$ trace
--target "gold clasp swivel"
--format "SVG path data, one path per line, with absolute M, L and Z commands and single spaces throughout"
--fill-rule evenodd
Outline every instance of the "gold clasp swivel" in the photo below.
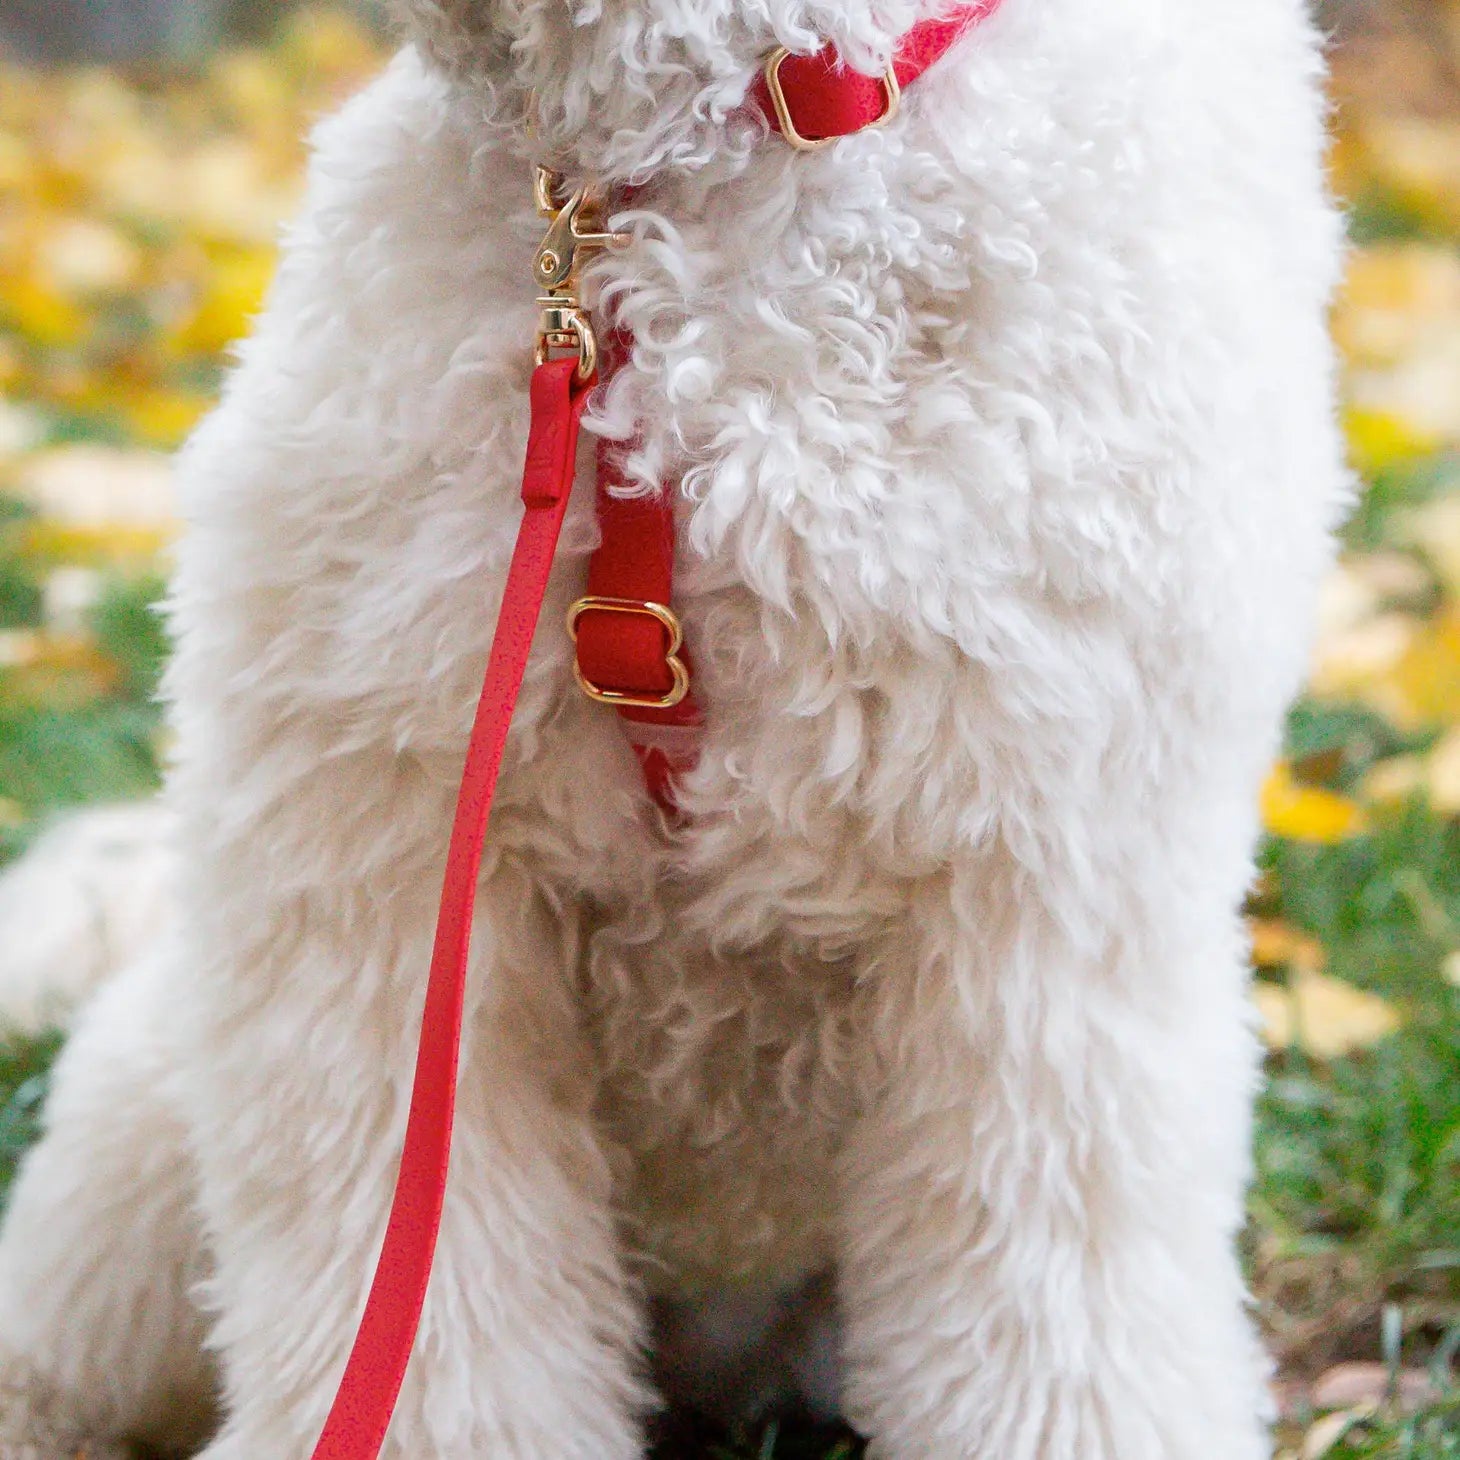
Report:
M 563 176 L 540 164 L 535 172 L 534 193 L 539 214 L 550 219 L 550 225 L 534 259 L 534 280 L 543 293 L 537 300 L 541 313 L 535 356 L 537 364 L 545 363 L 555 350 L 577 350 L 579 380 L 589 380 L 596 371 L 598 356 L 597 340 L 579 295 L 580 255 L 586 251 L 617 246 L 627 241 L 627 236 L 602 230 L 599 204 L 585 186 L 564 195 Z

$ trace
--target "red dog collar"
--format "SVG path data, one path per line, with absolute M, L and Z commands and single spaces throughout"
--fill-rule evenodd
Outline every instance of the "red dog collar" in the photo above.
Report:
M 888 70 L 878 78 L 849 69 L 831 46 L 810 55 L 797 55 L 782 47 L 771 53 L 751 94 L 773 129 L 780 132 L 791 146 L 810 151 L 850 134 L 889 123 L 900 110 L 902 90 L 942 57 L 968 29 L 984 20 L 997 9 L 1001 0 L 981 0 L 958 7 L 945 16 L 920 22 L 901 39 Z

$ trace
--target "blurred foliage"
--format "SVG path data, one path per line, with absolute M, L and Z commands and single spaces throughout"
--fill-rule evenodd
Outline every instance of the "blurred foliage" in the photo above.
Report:
M 376 41 L 343 13 L 320 10 L 292 19 L 269 49 L 225 51 L 201 70 L 142 79 L 94 68 L 46 74 L 0 64 L 0 858 L 20 849 L 43 816 L 64 805 L 144 792 L 156 785 L 160 746 L 154 690 L 166 643 L 153 607 L 175 518 L 168 457 L 216 395 L 231 343 L 245 332 L 269 285 L 278 225 L 296 203 L 308 127 L 373 73 L 381 61 Z
M 1460 1419 L 1450 1373 L 1460 1334 L 1460 123 L 1451 75 L 1460 53 L 1460 9 L 1416 0 L 1405 5 L 1349 4 L 1338 14 L 1336 186 L 1352 203 L 1353 256 L 1333 324 L 1343 355 L 1347 435 L 1366 488 L 1323 600 L 1310 690 L 1291 715 L 1285 755 L 1263 792 L 1267 836 L 1250 910 L 1259 1015 L 1272 1052 L 1259 1117 L 1248 1261 L 1265 1323 L 1282 1364 L 1283 1454 L 1307 1460 L 1457 1460 Z M 215 395 L 231 342 L 245 332 L 268 287 L 277 226 L 297 198 L 304 133 L 380 64 L 375 41 L 342 12 L 312 8 L 289 22 L 266 49 L 232 49 L 190 73 L 141 80 L 91 68 L 49 76 L 0 67 L 0 857 L 14 853 L 58 807 L 144 791 L 155 784 L 162 749 L 153 695 L 166 643 L 153 608 L 175 516 L 167 456 Z M 789 1426 L 727 1439 L 692 1428 L 662 1441 L 660 1455 L 835 1460 L 854 1454 L 852 1440 Z M 54 1041 L 0 1052 L 0 1180 L 31 1135 Z
M 8 1187 L 25 1152 L 39 1134 L 41 1110 L 48 1087 L 50 1069 L 61 1046 L 61 1036 L 54 1034 L 36 1040 L 16 1040 L 0 1043 L 0 1185 Z
M 164 60 L 177 64 L 215 52 L 221 43 L 265 39 L 299 6 L 300 0 L 6 0 L 0 11 L 0 50 L 35 64 L 122 63 L 134 65 Z M 338 0 L 351 14 L 383 28 L 385 0 Z

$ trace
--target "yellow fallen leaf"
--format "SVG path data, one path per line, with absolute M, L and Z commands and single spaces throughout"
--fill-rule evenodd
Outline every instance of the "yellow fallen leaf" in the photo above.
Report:
M 250 249 L 228 253 L 214 263 L 206 279 L 202 295 L 192 313 L 170 333 L 167 343 L 175 350 L 200 353 L 217 353 L 247 333 L 252 319 L 261 307 L 274 271 L 275 258 L 272 249 Z
M 1434 810 L 1445 815 L 1460 815 L 1460 726 L 1446 732 L 1432 749 L 1427 757 L 1425 783 L 1430 803 Z
M 1420 508 L 1406 514 L 1403 526 L 1404 539 L 1419 549 L 1432 568 L 1450 597 L 1460 598 L 1460 492 L 1452 492 L 1438 497 Z
M 26 365 L 17 341 L 0 336 L 0 392 L 14 392 L 26 377 Z
M 1443 247 L 1421 241 L 1399 241 L 1372 245 L 1351 253 L 1339 297 L 1341 307 L 1407 312 L 1415 310 L 1441 312 L 1460 309 L 1460 263 Z
M 1326 960 L 1326 954 L 1320 943 L 1310 935 L 1303 933 L 1280 919 L 1253 918 L 1248 921 L 1252 961 L 1255 966 L 1268 968 L 1289 967 L 1316 971 L 1322 968 Z
M 211 61 L 208 72 L 210 83 L 226 104 L 244 116 L 254 125 L 270 126 L 277 121 L 289 122 L 290 91 L 288 80 L 279 64 L 271 55 L 255 50 L 223 51 Z
M 1387 600 L 1418 600 L 1426 598 L 1433 589 L 1433 577 L 1411 553 L 1393 549 L 1347 554 L 1340 565 L 1365 585 L 1377 598 Z
M 1263 824 L 1271 834 L 1289 840 L 1329 844 L 1343 841 L 1360 834 L 1367 828 L 1363 808 L 1350 799 L 1325 789 L 1303 785 L 1295 780 L 1287 763 L 1281 761 L 1270 773 L 1262 789 L 1260 804 Z
M 35 167 L 32 154 L 19 137 L 7 131 L 0 131 L 0 193 L 15 197 L 29 190 L 34 184 Z M 0 86 L 5 85 L 5 78 L 0 78 Z
M 174 195 L 173 217 L 205 238 L 260 245 L 272 244 L 281 221 L 294 211 L 298 194 L 297 180 L 272 175 L 268 162 L 245 138 L 223 138 L 204 143 L 184 162 L 181 185 Z
M 134 286 L 141 272 L 142 258 L 137 247 L 115 229 L 95 219 L 69 218 L 58 222 L 50 231 L 45 241 L 48 274 L 58 291 L 72 296 L 106 292 L 119 292 Z
M 1417 628 L 1410 642 L 1387 676 L 1388 684 L 1402 709 L 1396 718 L 1404 729 L 1426 725 L 1460 723 L 1460 605 L 1451 604 L 1434 619 Z
M 1405 661 L 1422 629 L 1418 621 L 1408 613 L 1386 612 L 1341 629 L 1327 629 L 1320 632 L 1310 673 L 1310 690 L 1319 697 L 1363 699 L 1390 716 L 1409 709 L 1407 700 L 1390 683 L 1392 677 Z
M 1317 608 L 1317 627 L 1320 647 L 1326 638 L 1345 633 L 1364 624 L 1380 611 L 1383 595 L 1358 569 L 1358 558 L 1339 561 L 1320 583 Z
M 105 656 L 89 636 L 24 630 L 0 632 L 0 671 L 7 700 L 46 705 L 85 703 L 115 690 L 121 673 L 115 662 Z
M 210 399 L 191 392 L 183 392 L 158 387 L 137 392 L 123 403 L 122 412 L 137 439 L 149 445 L 165 448 L 175 447 L 181 443 L 211 406 Z
M 1263 1037 L 1270 1047 L 1279 1049 L 1297 1046 L 1320 1059 L 1338 1058 L 1367 1047 L 1395 1032 L 1400 1026 L 1399 1015 L 1382 999 L 1315 970 L 1294 969 L 1286 986 L 1269 983 L 1255 984 L 1253 995 L 1261 1016 Z
M 175 511 L 171 465 L 166 457 L 154 452 L 87 445 L 69 445 L 31 455 L 16 479 L 16 492 L 44 517 L 59 525 L 102 531 L 114 528 L 171 529 Z
M 0 282 L 0 319 L 6 319 L 16 332 L 39 344 L 52 347 L 75 345 L 87 334 L 88 316 L 69 298 L 36 272 L 28 272 Z
M 340 8 L 316 8 L 295 15 L 286 27 L 281 46 L 283 57 L 305 72 L 316 72 L 346 80 L 360 77 L 374 69 L 380 58 L 378 43 L 360 23 Z
M 1427 770 L 1424 759 L 1417 755 L 1399 755 L 1377 762 L 1365 774 L 1360 789 L 1360 798 L 1363 802 L 1377 806 L 1390 805 L 1408 800 L 1425 786 Z
M 1447 321 L 1460 314 L 1460 260 L 1448 248 L 1426 243 L 1405 242 L 1375 246 L 1353 252 L 1333 315 L 1333 331 L 1347 359 L 1362 365 L 1391 365 L 1409 355 L 1417 341 L 1443 330 Z
M 99 566 L 120 564 L 137 565 L 155 559 L 174 540 L 175 530 L 170 526 L 87 526 L 35 520 L 24 524 L 16 539 L 20 551 L 42 563 L 62 563 Z
M 157 230 L 159 224 L 175 225 L 179 211 L 178 158 L 164 145 L 162 137 L 143 135 L 97 159 L 89 183 L 96 206 L 118 215 L 146 219 L 151 230 Z
M 1449 442 L 1460 440 L 1460 312 L 1427 321 L 1398 357 L 1385 368 L 1358 369 L 1349 377 L 1348 388 L 1353 399 L 1365 407 L 1403 417 L 1417 432 L 1428 433 Z
M 1442 443 L 1434 434 L 1418 430 L 1408 421 L 1392 413 L 1352 406 L 1344 412 L 1344 426 L 1353 466 L 1368 477 L 1390 468 L 1432 455 Z
M 1366 118 L 1364 128 L 1368 158 L 1390 189 L 1416 214 L 1442 230 L 1460 229 L 1460 121 L 1427 117 L 1390 115 Z

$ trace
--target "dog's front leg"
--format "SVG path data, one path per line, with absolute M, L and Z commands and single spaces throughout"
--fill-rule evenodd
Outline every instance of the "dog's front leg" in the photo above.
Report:
M 610 1201 L 610 1171 L 590 1117 L 591 1063 L 574 1035 L 565 960 L 567 939 L 528 876 L 500 865 L 482 890 L 450 1182 L 437 1260 L 417 1345 L 383 1455 L 393 1460 L 633 1460 L 641 1454 L 640 1417 L 647 1399 L 639 1376 L 640 1310 L 620 1257 Z M 273 985 L 269 1005 L 233 1004 L 210 1062 L 219 1083 L 200 1104 L 204 1203 L 218 1265 L 212 1291 L 226 1382 L 224 1427 L 206 1460 L 306 1460 L 321 1427 L 352 1341 L 389 1200 L 413 1049 L 429 915 L 403 939 L 400 899 L 391 906 L 398 938 L 368 921 L 327 930 L 326 914 L 313 910 L 302 965 Z
M 1219 871 L 1203 893 L 1199 857 L 1173 853 L 1149 863 L 1153 884 L 1125 893 L 1118 878 L 1099 892 L 1047 864 L 1036 877 L 1005 850 L 927 886 L 871 975 L 882 1009 L 868 1108 L 845 1163 L 843 1273 L 848 1326 L 848 1409 L 880 1460 L 1251 1460 L 1266 1455 L 1261 1359 L 1250 1328 L 1232 1239 L 1240 1218 L 1253 1057 L 1243 1002 L 1242 948 Z

